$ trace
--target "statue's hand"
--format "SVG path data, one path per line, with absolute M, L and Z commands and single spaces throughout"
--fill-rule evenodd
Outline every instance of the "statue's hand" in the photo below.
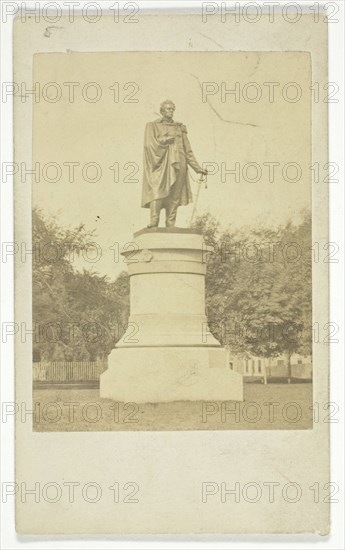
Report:
M 204 176 L 207 176 L 208 175 L 208 171 L 207 170 L 203 170 L 203 169 L 198 172 L 199 173 Z
M 166 139 L 166 144 L 170 144 L 174 143 L 175 139 L 174 137 L 169 137 L 167 138 Z

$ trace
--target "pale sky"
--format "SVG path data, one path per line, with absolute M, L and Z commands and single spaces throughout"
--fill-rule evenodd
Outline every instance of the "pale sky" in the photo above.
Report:
M 140 207 L 144 128 L 146 123 L 157 118 L 161 101 L 168 98 L 176 103 L 175 119 L 186 124 L 193 151 L 199 163 L 214 163 L 215 173 L 208 176 L 208 189 L 202 188 L 197 207 L 198 214 L 208 211 L 218 218 L 224 226 L 231 224 L 236 228 L 264 222 L 273 225 L 298 216 L 302 208 L 311 208 L 311 153 L 310 56 L 304 52 L 107 52 L 103 53 L 64 53 L 36 54 L 34 62 L 34 82 L 40 82 L 45 97 L 52 98 L 56 90 L 61 90 L 61 98 L 54 103 L 43 99 L 34 104 L 33 131 L 33 161 L 40 163 L 40 181 L 33 184 L 33 204 L 39 206 L 47 215 L 54 214 L 62 225 L 74 226 L 82 222 L 89 229 L 96 228 L 98 236 L 96 240 L 102 248 L 102 256 L 93 266 L 96 271 L 114 278 L 126 266 L 114 261 L 113 244 L 118 242 L 120 247 L 133 240 L 133 232 L 146 226 L 149 220 L 149 211 Z M 83 178 L 82 169 L 89 162 L 97 163 L 103 173 L 100 180 L 92 183 Z M 178 209 L 177 226 L 188 227 L 193 208 L 192 204 Z M 293 97 L 296 87 L 283 88 L 289 82 L 297 83 L 303 95 L 298 102 L 288 102 L 283 95 Z M 52 167 L 45 175 L 45 163 L 57 163 L 61 168 L 62 178 L 54 183 L 48 180 L 56 176 Z M 248 181 L 255 176 L 252 167 L 245 176 L 246 163 L 257 163 L 263 172 L 258 182 Z M 221 98 L 221 87 L 235 88 L 237 81 L 240 94 L 238 103 L 231 94 Z M 295 183 L 290 181 L 296 173 L 292 166 L 284 175 L 284 166 L 289 163 L 299 163 L 301 178 Z M 200 85 L 208 81 L 214 93 L 203 103 Z M 224 170 L 234 169 L 237 162 L 240 170 L 240 181 L 235 183 L 234 176 L 225 176 Z M 94 81 L 102 93 L 100 100 L 94 103 L 86 100 L 95 96 L 95 86 L 84 87 Z M 75 168 L 74 181 L 69 181 L 69 168 L 62 163 L 80 163 Z M 74 89 L 75 99 L 69 102 L 69 89 L 65 82 L 80 83 Z M 273 182 L 269 183 L 269 166 L 262 163 L 277 163 Z M 255 103 L 242 98 L 252 98 L 260 86 L 262 97 Z M 269 84 L 274 84 L 274 101 L 269 101 Z M 191 179 L 192 191 L 196 193 L 198 184 Z M 139 102 L 126 102 L 124 98 L 137 98 Z M 90 168 L 87 177 L 92 178 L 96 171 Z M 190 169 L 191 176 L 196 180 L 198 176 Z M 57 84 L 43 88 L 49 81 Z M 255 87 L 247 86 L 254 81 Z

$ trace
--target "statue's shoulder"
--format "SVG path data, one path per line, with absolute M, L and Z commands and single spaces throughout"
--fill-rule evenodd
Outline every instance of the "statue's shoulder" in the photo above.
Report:
M 181 131 L 187 133 L 187 129 L 186 125 L 181 122 L 176 122 L 176 126 L 177 124 L 181 129 Z
M 147 122 L 146 127 L 152 130 L 157 131 L 158 127 L 159 128 L 161 120 L 159 119 L 155 119 L 157 120 Z
M 158 127 L 157 122 L 159 121 L 155 120 L 157 121 L 150 121 L 146 123 L 145 128 L 145 132 L 148 134 L 154 134 L 158 131 Z

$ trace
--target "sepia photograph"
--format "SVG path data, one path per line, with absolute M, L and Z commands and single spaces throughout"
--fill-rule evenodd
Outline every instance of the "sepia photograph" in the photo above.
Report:
M 312 281 L 311 160 L 311 56 L 305 52 L 161 52 L 36 54 L 33 78 L 41 99 L 33 105 L 33 214 L 32 218 L 33 260 L 33 397 L 46 412 L 35 422 L 34 430 L 310 429 L 312 425 Z M 70 410 L 62 403 L 78 401 L 78 422 L 69 422 Z M 274 409 L 265 402 L 279 401 Z M 45 407 L 53 400 L 59 407 Z

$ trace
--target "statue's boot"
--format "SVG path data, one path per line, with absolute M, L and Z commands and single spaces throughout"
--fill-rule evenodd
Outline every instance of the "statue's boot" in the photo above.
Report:
M 159 223 L 160 213 L 162 206 L 163 199 L 158 199 L 156 200 L 151 201 L 150 206 L 150 223 L 147 227 L 149 228 L 158 227 Z
M 177 211 L 179 204 L 179 199 L 173 200 L 170 199 L 166 207 L 166 227 L 174 227 L 176 222 Z

